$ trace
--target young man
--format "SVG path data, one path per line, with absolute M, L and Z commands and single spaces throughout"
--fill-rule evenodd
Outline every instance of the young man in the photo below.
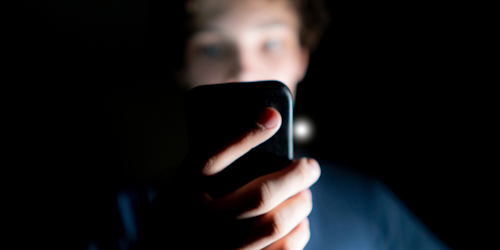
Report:
M 288 1 L 187 1 L 186 8 L 190 18 L 187 23 L 189 34 L 185 50 L 184 66 L 179 73 L 180 84 L 187 90 L 200 85 L 216 83 L 267 80 L 278 80 L 286 84 L 294 97 L 297 85 L 305 75 L 309 57 L 309 48 L 302 43 L 300 37 L 301 22 L 297 6 Z M 204 193 L 203 185 L 194 186 L 191 194 L 182 194 L 178 199 L 183 201 L 182 211 L 170 210 L 171 215 L 176 214 L 185 217 L 202 214 L 205 218 L 198 217 L 193 222 L 204 228 L 191 235 L 182 234 L 172 238 L 201 240 L 205 248 L 210 246 L 234 249 L 242 247 L 246 249 L 301 249 L 307 244 L 310 235 L 307 217 L 312 209 L 312 199 L 309 187 L 318 180 L 320 173 L 318 163 L 314 160 L 304 158 L 296 161 L 286 169 L 257 179 L 227 196 L 215 201 Z M 265 109 L 256 124 L 243 138 L 207 159 L 200 159 L 199 163 L 193 163 L 192 159 L 198 156 L 189 155 L 181 169 L 197 169 L 202 174 L 192 173 L 180 173 L 175 177 L 186 182 L 202 184 L 211 176 L 220 172 L 232 162 L 254 147 L 268 139 L 279 129 L 281 121 L 279 113 L 273 109 Z M 170 196 L 164 196 L 160 193 L 151 206 L 162 208 L 157 213 L 165 213 Z M 210 222 L 221 224 L 214 234 L 210 234 L 214 229 Z M 233 215 L 230 219 L 219 215 L 229 212 Z M 191 224 L 180 221 L 178 227 L 182 227 Z M 176 181 L 174 187 L 182 184 Z M 154 228 L 163 228 L 160 224 Z M 179 203 L 174 199 L 169 202 Z
M 153 201 L 149 210 L 142 235 L 143 244 L 155 249 L 240 249 L 446 249 L 401 204 L 394 196 L 377 181 L 331 166 L 325 161 L 320 160 L 321 170 L 316 160 L 309 158 L 297 159 L 285 169 L 256 179 L 239 189 L 217 200 L 210 197 L 205 191 L 208 180 L 251 149 L 271 137 L 280 128 L 281 120 L 279 113 L 273 109 L 265 109 L 253 127 L 239 139 L 208 157 L 189 154 L 179 170 L 165 184 Z M 193 0 L 185 3 L 188 18 L 186 23 L 187 39 L 183 61 L 178 72 L 179 82 L 185 90 L 201 85 L 228 82 L 243 82 L 265 80 L 278 80 L 287 85 L 295 98 L 297 86 L 306 73 L 310 52 L 314 47 L 320 32 L 314 31 L 314 24 L 325 24 L 314 21 L 314 17 L 324 17 L 319 1 L 283 0 Z

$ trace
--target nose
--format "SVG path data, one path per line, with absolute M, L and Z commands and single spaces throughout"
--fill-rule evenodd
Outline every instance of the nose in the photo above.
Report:
M 234 55 L 232 63 L 230 64 L 230 68 L 228 72 L 228 82 L 246 82 L 253 81 L 264 80 L 266 79 L 261 79 L 263 75 L 262 63 L 259 63 L 256 53 L 250 53 L 241 49 L 239 49 Z

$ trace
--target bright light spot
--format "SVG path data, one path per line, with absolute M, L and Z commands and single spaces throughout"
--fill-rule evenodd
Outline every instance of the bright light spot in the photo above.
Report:
M 309 132 L 309 128 L 306 124 L 302 123 L 298 123 L 296 126 L 296 133 L 297 137 L 303 138 L 301 137 L 307 137 L 310 131 Z
M 309 119 L 305 117 L 296 117 L 294 120 L 294 140 L 298 143 L 308 143 L 313 137 L 313 125 L 310 119 Z

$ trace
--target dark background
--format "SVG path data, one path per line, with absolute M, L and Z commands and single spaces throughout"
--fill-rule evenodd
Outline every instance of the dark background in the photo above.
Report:
M 475 34 L 470 32 L 467 12 L 455 16 L 449 7 L 433 4 L 327 3 L 332 20 L 316 53 L 312 55 L 308 74 L 298 89 L 296 115 L 305 114 L 314 121 L 316 136 L 306 149 L 340 164 L 377 176 L 385 182 L 433 232 L 454 248 L 485 243 L 491 235 L 483 225 L 490 220 L 490 204 L 493 199 L 493 167 L 499 163 L 491 160 L 493 153 L 493 121 L 498 112 L 491 111 L 494 99 L 489 96 L 482 70 L 488 70 L 488 66 L 478 68 L 477 49 L 471 49 Z M 187 149 L 182 121 L 182 92 L 176 88 L 172 76 L 165 72 L 166 63 L 158 59 L 158 55 L 176 54 L 175 42 L 160 47 L 151 39 L 163 32 L 174 41 L 176 35 L 171 33 L 179 24 L 151 29 L 151 15 L 160 13 L 155 2 L 127 1 L 89 1 L 83 2 L 49 1 L 38 5 L 18 3 L 7 25 L 7 65 L 6 87 L 14 87 L 5 93 L 8 102 L 7 111 L 13 118 L 9 123 L 16 131 L 12 148 L 23 148 L 19 157 L 35 168 L 32 172 L 21 170 L 28 183 L 41 183 L 49 188 L 39 192 L 53 198 L 57 208 L 46 208 L 55 215 L 67 215 L 65 222 L 75 238 L 83 230 L 92 231 L 103 211 L 114 191 L 170 171 L 181 161 Z M 174 19 L 174 14 L 167 9 L 164 13 Z M 107 225 L 102 225 L 99 232 L 105 234 Z

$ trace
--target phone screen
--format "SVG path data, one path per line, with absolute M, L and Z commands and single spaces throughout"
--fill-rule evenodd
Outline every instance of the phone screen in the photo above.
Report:
M 257 82 L 230 83 L 205 85 L 194 88 L 188 93 L 186 101 L 186 116 L 190 150 L 199 155 L 212 155 L 232 141 L 245 133 L 253 126 L 263 108 L 272 107 L 278 110 L 282 118 L 282 125 L 273 137 L 251 150 L 214 177 L 212 183 L 207 191 L 213 198 L 219 198 L 228 193 L 235 190 L 258 177 L 281 169 L 289 165 L 293 159 L 293 101 L 291 93 L 287 86 L 277 81 L 261 81 Z

